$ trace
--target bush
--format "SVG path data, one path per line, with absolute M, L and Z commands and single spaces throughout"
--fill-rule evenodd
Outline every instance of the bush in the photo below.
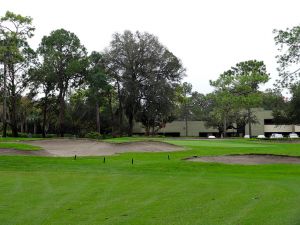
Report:
M 23 133 L 19 132 L 18 135 L 19 138 L 27 138 L 28 136 L 28 134 L 27 133 Z M 12 137 L 12 132 L 7 132 L 7 137 Z
M 85 137 L 85 138 L 96 139 L 102 139 L 103 138 L 101 134 L 97 132 L 90 132 L 86 134 Z
M 46 134 L 46 138 L 54 138 L 58 136 L 55 134 Z

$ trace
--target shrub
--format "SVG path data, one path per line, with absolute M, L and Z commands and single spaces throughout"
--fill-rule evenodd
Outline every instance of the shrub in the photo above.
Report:
M 95 139 L 102 139 L 102 135 L 100 133 L 96 132 L 90 132 L 85 135 L 86 138 Z

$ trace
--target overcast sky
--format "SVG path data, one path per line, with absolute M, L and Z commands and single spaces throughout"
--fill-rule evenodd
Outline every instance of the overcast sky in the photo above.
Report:
M 209 80 L 218 78 L 219 74 L 233 66 L 238 62 L 252 59 L 263 60 L 267 66 L 268 71 L 273 79 L 266 87 L 271 87 L 277 75 L 275 54 L 277 54 L 274 38 L 273 29 L 282 29 L 299 25 L 300 19 L 300 1 L 292 0 L 281 1 L 277 0 L 208 0 L 204 1 L 196 0 L 86 0 L 0 0 L 0 16 L 4 15 L 5 11 L 9 10 L 22 15 L 31 16 L 36 29 L 34 38 L 30 41 L 32 47 L 36 48 L 44 35 L 48 35 L 53 29 L 64 28 L 75 33 L 89 52 L 94 50 L 101 51 L 109 45 L 113 33 L 122 32 L 127 29 L 133 31 L 146 31 L 159 37 L 160 42 L 181 59 L 187 71 L 188 76 L 184 79 L 193 84 L 193 89 L 203 93 L 210 92 Z

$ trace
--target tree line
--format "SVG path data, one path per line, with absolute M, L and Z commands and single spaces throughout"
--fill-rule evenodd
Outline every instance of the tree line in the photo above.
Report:
M 146 32 L 137 32 L 126 31 L 122 33 L 115 33 L 108 47 L 101 52 L 94 51 L 89 54 L 84 46 L 75 34 L 64 29 L 58 29 L 43 37 L 37 49 L 32 49 L 28 42 L 33 36 L 35 28 L 31 17 L 19 15 L 9 11 L 0 18 L 0 76 L 1 128 L 4 137 L 8 135 L 17 136 L 24 133 L 41 134 L 44 138 L 51 133 L 63 137 L 66 133 L 82 137 L 88 134 L 96 136 L 105 135 L 120 136 L 124 135 L 133 136 L 134 121 L 140 122 L 144 127 L 147 135 L 156 133 L 169 122 L 176 119 L 189 120 L 193 119 L 206 121 L 207 126 L 214 126 L 225 136 L 228 128 L 243 129 L 249 123 L 249 131 L 251 135 L 251 123 L 257 122 L 251 108 L 258 107 L 268 107 L 274 110 L 274 114 L 279 122 L 295 122 L 290 118 L 297 118 L 297 107 L 298 101 L 295 97 L 299 91 L 295 77 L 299 76 L 299 70 L 289 74 L 290 66 L 297 65 L 299 47 L 290 46 L 291 39 L 299 44 L 299 27 L 285 31 L 276 31 L 275 41 L 282 49 L 291 51 L 278 56 L 281 78 L 281 86 L 289 87 L 293 94 L 292 101 L 285 101 L 278 89 L 261 92 L 259 87 L 270 79 L 263 61 L 251 60 L 238 63 L 233 67 L 221 74 L 217 80 L 209 82 L 216 90 L 206 95 L 192 91 L 192 85 L 181 81 L 186 74 L 182 62 L 153 35 Z

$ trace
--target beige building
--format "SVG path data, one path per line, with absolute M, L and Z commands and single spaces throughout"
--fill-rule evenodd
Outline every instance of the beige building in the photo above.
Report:
M 211 135 L 219 136 L 219 130 L 211 127 L 206 127 L 204 121 L 188 121 L 187 127 L 185 121 L 174 121 L 170 123 L 167 123 L 165 127 L 160 129 L 157 133 L 168 136 L 186 136 L 186 131 L 187 129 L 187 136 L 200 137 L 207 137 Z M 257 136 L 263 134 L 269 137 L 273 133 L 280 133 L 287 136 L 289 133 L 296 132 L 300 132 L 300 126 L 290 125 L 277 125 L 273 123 L 273 118 L 271 110 L 265 110 L 261 108 L 252 109 L 258 121 L 256 124 L 251 124 L 252 129 L 252 135 Z M 135 124 L 133 131 L 134 134 L 144 134 L 145 130 L 140 122 Z M 249 129 L 247 124 L 243 133 L 237 134 L 237 131 L 233 129 L 228 129 L 227 131 L 229 135 L 234 136 L 238 135 L 249 134 Z
M 206 127 L 204 121 L 188 121 L 187 125 L 187 129 L 185 121 L 174 121 L 170 123 L 167 123 L 165 127 L 160 129 L 158 132 L 160 134 L 172 136 L 186 136 L 186 131 L 188 128 L 188 136 L 202 136 L 202 132 L 204 137 L 207 137 L 207 135 L 214 135 L 218 134 L 218 130 L 211 127 Z M 143 128 L 141 123 L 136 123 L 133 130 L 133 133 L 138 134 L 143 134 L 145 133 L 145 129 Z
M 253 109 L 254 113 L 255 114 L 258 121 L 258 123 L 254 124 L 252 124 L 252 135 L 255 136 L 262 134 L 269 136 L 273 133 L 280 133 L 287 136 L 289 133 L 298 132 L 300 133 L 300 126 L 294 125 L 278 125 L 273 122 L 272 110 L 265 110 L 261 108 L 256 108 L 258 109 Z M 249 134 L 249 129 L 248 125 L 246 125 L 245 130 L 245 134 Z

